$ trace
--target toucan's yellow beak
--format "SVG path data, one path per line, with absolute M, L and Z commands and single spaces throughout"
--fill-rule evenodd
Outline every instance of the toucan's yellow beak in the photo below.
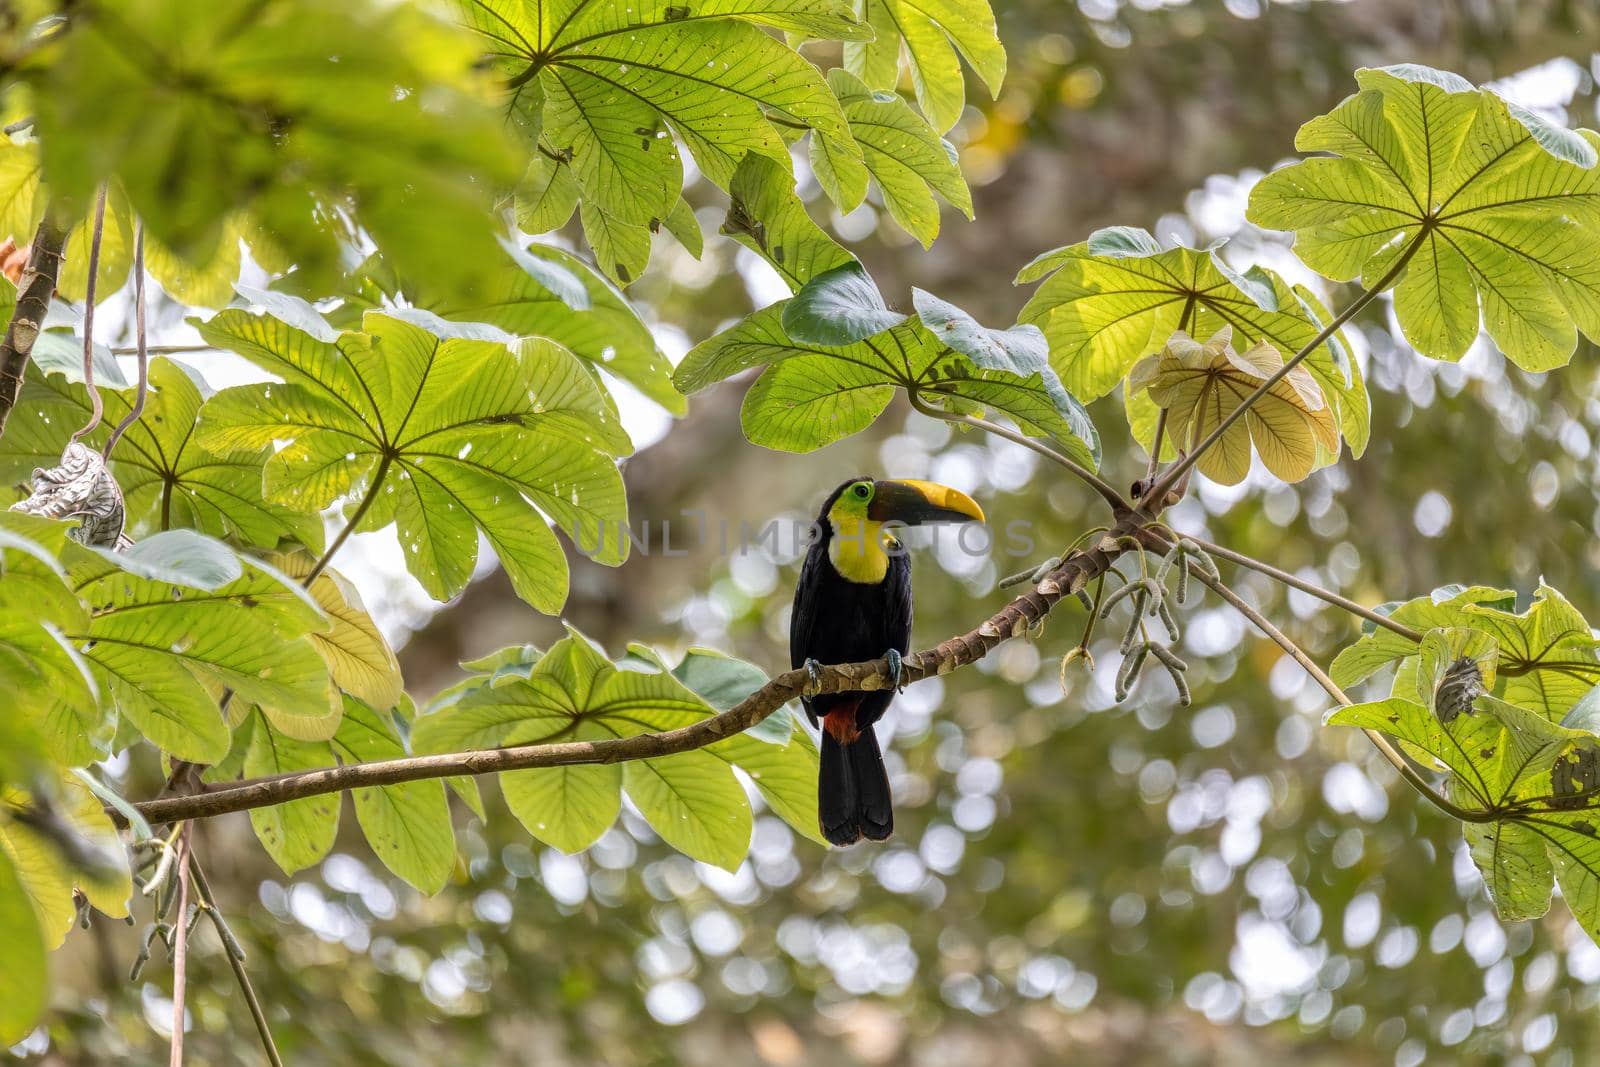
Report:
M 938 483 L 915 480 L 882 480 L 874 482 L 874 496 L 868 508 L 868 518 L 880 522 L 894 521 L 908 526 L 939 522 L 985 521 L 984 512 L 974 500 L 960 491 Z

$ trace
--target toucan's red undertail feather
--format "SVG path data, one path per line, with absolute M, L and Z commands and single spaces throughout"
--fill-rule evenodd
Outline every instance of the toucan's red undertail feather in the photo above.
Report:
M 846 745 L 854 743 L 859 737 L 861 732 L 856 720 L 858 702 L 852 702 L 845 705 L 837 706 L 824 715 L 822 721 L 823 729 L 841 744 Z

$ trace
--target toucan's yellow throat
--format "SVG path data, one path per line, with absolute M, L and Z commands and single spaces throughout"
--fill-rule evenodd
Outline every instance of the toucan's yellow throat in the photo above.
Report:
M 985 521 L 982 510 L 969 496 L 950 487 L 927 481 L 861 479 L 842 485 L 826 514 L 832 530 L 828 554 L 836 570 L 849 581 L 872 584 L 884 581 L 891 555 L 900 548 L 892 533 L 893 525 L 908 526 L 939 522 Z

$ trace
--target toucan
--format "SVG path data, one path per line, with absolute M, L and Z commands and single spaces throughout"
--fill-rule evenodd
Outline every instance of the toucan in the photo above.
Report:
M 847 846 L 861 839 L 884 840 L 893 832 L 893 814 L 888 778 L 873 725 L 885 714 L 899 685 L 903 655 L 909 651 L 912 621 L 911 564 L 893 528 L 939 522 L 984 521 L 983 511 L 967 494 L 933 482 L 856 477 L 838 486 L 823 503 L 800 574 L 792 607 L 790 637 L 791 666 L 816 674 L 819 665 L 845 663 L 887 657 L 893 687 L 869 692 L 845 692 L 801 698 L 810 723 L 820 727 L 819 820 L 823 836 L 834 845 Z

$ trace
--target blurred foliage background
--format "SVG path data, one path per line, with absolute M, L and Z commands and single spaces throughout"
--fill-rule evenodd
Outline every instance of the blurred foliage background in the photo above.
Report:
M 1355 732 L 1321 728 L 1321 690 L 1214 598 L 1189 607 L 1185 639 L 1196 703 L 1179 710 L 1169 683 L 1152 672 L 1124 705 L 1112 705 L 1115 636 L 1096 641 L 1097 676 L 1074 667 L 1063 697 L 1056 664 L 1080 633 L 1082 609 L 1062 609 L 1039 640 L 1009 642 L 976 669 L 909 688 L 887 719 L 900 831 L 889 845 L 826 853 L 762 816 L 750 861 L 732 877 L 671 852 L 631 815 L 582 857 L 532 847 L 511 819 L 460 817 L 465 861 L 443 894 L 425 900 L 346 850 L 286 883 L 235 815 L 195 828 L 215 888 L 250 954 L 249 967 L 290 1064 L 748 1065 L 1025 1063 L 1246 1064 L 1592 1063 L 1600 1053 L 1600 953 L 1559 908 L 1541 923 L 1496 921 L 1454 825 L 1416 800 Z M 1294 129 L 1350 91 L 1355 67 L 1416 60 L 1490 82 L 1577 125 L 1595 125 L 1600 15 L 1585 0 L 1490 0 L 1453 4 L 1001 0 L 995 7 L 1012 66 L 998 101 L 970 86 L 970 108 L 952 135 L 975 191 L 977 222 L 951 214 L 929 253 L 866 207 L 823 222 L 860 252 L 890 297 L 929 287 L 988 321 L 1010 321 L 1025 297 L 1008 280 L 1035 253 L 1121 222 L 1200 244 L 1227 235 L 1274 267 L 1294 268 L 1286 249 L 1241 222 L 1248 183 L 1292 152 Z M 1361 320 L 1375 409 L 1371 450 L 1292 487 L 1254 479 L 1230 491 L 1203 483 L 1171 521 L 1370 603 L 1420 594 L 1447 581 L 1479 581 L 1530 590 L 1542 574 L 1592 617 L 1600 605 L 1595 442 L 1600 396 L 1593 350 L 1551 376 L 1518 373 L 1483 341 L 1459 367 L 1426 364 L 1397 343 L 1379 306 Z M 661 436 L 626 465 L 634 522 L 710 528 L 685 554 L 639 551 L 619 570 L 575 560 L 568 619 L 617 653 L 628 639 L 722 647 L 773 669 L 787 666 L 785 628 L 797 554 L 787 542 L 739 555 L 720 552 L 718 530 L 812 514 L 825 491 L 858 470 L 938 479 L 976 494 L 1002 536 L 987 554 L 931 544 L 916 553 L 918 647 L 967 629 L 1004 602 L 997 578 L 1055 550 L 1104 518 L 1084 490 L 1036 469 L 1032 454 L 902 412 L 866 434 L 810 456 L 775 455 L 741 443 L 736 382 L 696 399 L 686 420 L 644 419 Z M 39 1064 L 165 1063 L 168 974 L 162 958 L 129 984 L 138 930 L 100 922 L 57 955 L 53 1022 L 9 1056 Z M 699 263 L 664 241 L 648 275 L 628 291 L 676 352 L 777 294 L 756 259 L 716 237 Z M 559 634 L 490 573 L 439 614 L 411 611 L 402 662 L 414 692 L 431 693 L 454 680 L 457 659 Z M 243 1064 L 261 1059 L 220 948 L 209 932 L 197 934 L 190 961 L 190 1064 Z M 1352 619 L 1247 575 L 1236 584 L 1324 662 L 1358 632 Z M 1096 407 L 1114 481 L 1125 484 L 1143 470 L 1113 397 Z M 1005 539 L 1011 521 L 1024 522 L 1032 549 Z M 155 768 L 124 767 L 133 795 Z

